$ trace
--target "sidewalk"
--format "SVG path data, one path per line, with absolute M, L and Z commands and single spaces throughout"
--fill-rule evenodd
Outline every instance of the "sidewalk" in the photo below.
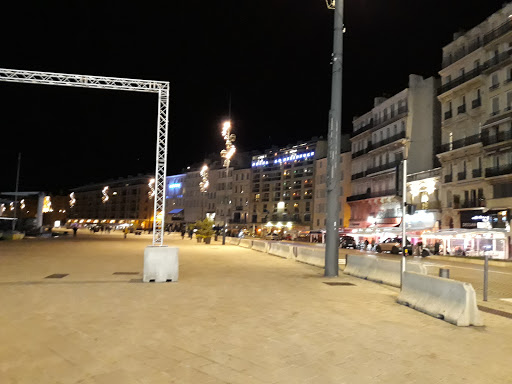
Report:
M 344 275 L 334 279 L 324 278 L 322 269 L 238 247 L 216 243 L 208 246 L 172 235 L 165 237 L 166 244 L 180 246 L 180 280 L 176 283 L 140 283 L 141 275 L 113 275 L 114 272 L 142 272 L 143 251 L 150 238 L 84 235 L 76 237 L 0 243 L 0 383 L 156 384 L 161 383 L 338 383 L 508 383 L 512 374 L 512 365 L 504 363 L 512 353 L 512 320 L 484 313 L 485 328 L 459 328 L 395 303 L 397 290 Z M 70 274 L 62 279 L 43 279 L 55 273 Z M 355 285 L 329 286 L 324 282 L 341 282 Z

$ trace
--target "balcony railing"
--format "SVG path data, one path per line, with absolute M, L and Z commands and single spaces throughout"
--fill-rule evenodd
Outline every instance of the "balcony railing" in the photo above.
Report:
M 442 153 L 461 148 L 474 144 L 481 142 L 481 138 L 480 134 L 476 134 L 476 135 L 469 136 L 465 138 L 453 141 L 452 143 L 447 143 L 440 146 L 439 145 L 438 153 Z
M 503 142 L 510 140 L 512 140 L 512 131 L 500 132 L 496 135 L 488 136 L 488 131 L 484 131 L 482 134 L 482 140 L 484 144 L 484 146 L 495 144 Z
M 449 183 L 452 182 L 453 176 L 454 175 L 445 175 L 444 177 L 444 181 L 445 183 Z
M 458 106 L 457 110 L 458 114 L 461 114 L 466 112 L 466 105 L 464 104 L 459 106 Z
M 399 159 L 389 163 L 374 167 L 370 168 L 366 171 L 366 175 L 371 175 L 369 174 L 375 173 L 393 168 L 394 168 L 401 163 L 402 159 Z
M 495 39 L 507 33 L 512 30 L 512 25 L 510 21 L 507 21 L 501 25 L 497 28 L 484 35 L 483 39 L 479 37 L 468 43 L 468 45 L 461 48 L 456 51 L 450 56 L 443 59 L 442 67 L 444 68 L 459 60 L 469 54 L 493 41 Z
M 512 173 L 512 164 L 505 164 L 507 165 L 502 165 L 495 167 L 486 168 L 485 173 L 485 177 L 493 177 L 505 175 L 510 174 Z
M 484 66 L 479 66 L 468 72 L 463 74 L 455 79 L 447 83 L 442 85 L 438 90 L 438 94 L 440 95 L 466 82 L 474 78 L 475 78 L 481 74 L 484 68 Z
M 444 119 L 447 120 L 453 117 L 453 114 L 451 110 L 447 111 L 444 114 Z
M 478 178 L 482 176 L 482 170 L 480 169 L 473 169 L 472 172 L 472 177 L 474 178 Z
M 484 207 L 486 206 L 486 202 L 485 199 L 482 198 L 475 200 L 468 200 L 463 202 L 458 206 L 463 209 L 466 208 L 473 208 Z
M 372 145 L 371 148 L 378 148 L 383 146 L 401 139 L 405 138 L 405 131 L 400 133 L 399 133 L 381 141 L 375 143 L 375 145 Z
M 365 176 L 365 172 L 358 172 L 360 173 L 353 174 L 351 178 L 353 180 L 355 180 L 361 178 Z
M 390 114 L 383 117 L 379 119 L 371 119 L 370 123 L 353 132 L 351 136 L 353 137 L 358 135 L 373 128 L 377 128 L 378 126 L 390 123 L 400 118 L 404 114 L 408 112 L 408 106 L 402 106 L 397 109 L 396 113 L 392 115 Z
M 481 98 L 477 98 L 479 99 L 472 100 L 472 109 L 474 109 L 480 107 L 482 104 Z
M 374 127 L 373 119 L 371 119 L 369 123 L 365 125 L 354 131 L 352 135 L 354 136 L 369 130 L 370 129 Z
M 396 195 L 396 191 L 395 189 L 391 189 L 389 190 L 381 191 L 365 193 L 366 194 L 355 195 L 347 197 L 347 202 L 362 200 L 372 198 L 387 196 L 392 196 Z
M 464 172 L 458 172 L 458 180 L 461 181 L 466 179 L 466 171 L 462 171 Z

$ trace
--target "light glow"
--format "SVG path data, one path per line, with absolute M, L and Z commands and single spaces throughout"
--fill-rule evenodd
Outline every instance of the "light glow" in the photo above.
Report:
M 20 207 L 21 209 L 25 209 L 25 201 L 23 198 L 20 202 Z
M 109 187 L 107 186 L 105 186 L 102 191 L 102 203 L 106 203 L 109 199 L 108 192 Z
M 70 199 L 69 204 L 70 208 L 73 208 L 76 204 L 76 202 L 75 193 L 73 192 L 69 194 Z
M 148 193 L 149 199 L 152 199 L 154 197 L 155 193 L 154 185 L 155 183 L 155 179 L 153 178 L 152 180 L 151 178 L 148 184 L 149 189 L 150 189 Z
M 46 196 L 44 197 L 43 206 L 43 213 L 53 212 L 51 200 L 50 196 Z

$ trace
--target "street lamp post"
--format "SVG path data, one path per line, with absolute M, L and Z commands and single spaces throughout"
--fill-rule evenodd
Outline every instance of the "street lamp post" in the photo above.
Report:
M 343 42 L 343 0 L 331 0 L 326 2 L 330 9 L 334 9 L 334 34 L 333 43 L 332 66 L 331 105 L 329 113 L 328 145 L 327 168 L 327 212 L 325 266 L 325 271 L 324 275 L 327 277 L 334 277 L 338 276 L 339 264 L 338 266 L 339 250 L 339 232 L 338 228 L 339 222 L 340 205 L 339 201 L 340 191 L 340 166 L 341 126 L 342 86 L 342 64 Z
M 406 245 L 407 244 L 406 237 L 406 216 L 407 202 L 406 204 L 407 196 L 407 164 L 408 156 L 409 142 L 406 138 L 403 142 L 404 154 L 403 162 L 402 187 L 402 248 L 401 271 L 401 280 L 400 287 L 402 287 L 403 278 L 406 267 L 406 256 L 407 252 Z
M 223 166 L 226 168 L 226 180 L 228 179 L 230 161 L 234 154 L 236 149 L 233 143 L 236 139 L 236 135 L 231 134 L 231 121 L 227 121 L 223 123 L 222 135 L 225 141 L 226 148 L 220 152 L 221 156 L 224 160 Z M 222 244 L 225 245 L 226 227 L 226 210 L 224 206 L 224 224 L 223 231 Z M 226 187 L 225 192 L 228 186 L 228 182 L 226 181 Z M 224 202 L 226 198 L 226 195 L 224 195 Z

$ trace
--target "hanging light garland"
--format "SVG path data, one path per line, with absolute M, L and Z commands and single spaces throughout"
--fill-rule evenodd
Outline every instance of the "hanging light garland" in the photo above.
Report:
M 76 202 L 75 193 L 73 192 L 69 194 L 70 199 L 69 204 L 70 208 L 73 208 L 75 206 Z
M 102 191 L 102 203 L 106 203 L 109 199 L 108 192 L 109 187 L 107 186 L 105 186 Z
M 155 179 L 151 179 L 148 184 L 149 189 L 150 189 L 148 193 L 149 199 L 151 199 L 153 198 L 155 194 L 155 190 L 154 186 L 155 182 Z

